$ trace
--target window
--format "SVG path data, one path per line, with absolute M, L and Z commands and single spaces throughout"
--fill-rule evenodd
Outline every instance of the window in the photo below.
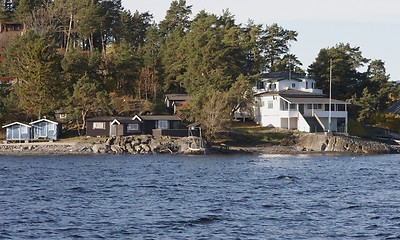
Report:
M 307 109 L 312 109 L 312 104 L 307 104 Z
M 306 83 L 306 89 L 310 88 L 308 86 L 308 80 Z
M 338 104 L 337 107 L 338 107 L 338 111 L 345 111 L 345 104 Z
M 296 84 L 294 83 L 291 84 L 292 88 L 296 88 Z
M 290 109 L 292 110 L 296 110 L 297 108 L 297 104 L 290 104 Z
M 28 132 L 28 127 L 25 126 L 21 126 L 20 130 L 21 128 L 21 134 L 27 134 Z
M 66 119 L 67 118 L 67 114 L 59 114 L 59 118 L 62 119 Z
M 160 120 L 159 119 L 157 128 L 160 129 L 168 129 L 169 127 L 168 121 L 164 120 Z
M 128 124 L 127 129 L 128 132 L 139 131 L 139 124 Z
M 105 122 L 94 122 L 93 125 L 93 129 L 105 129 Z
M 274 101 L 270 100 L 268 102 L 268 109 L 273 109 L 273 102 Z
M 312 105 L 315 106 L 312 108 L 317 109 L 322 109 L 322 104 L 316 104 Z
M 54 131 L 55 129 L 55 124 L 49 124 L 47 125 L 48 127 L 49 132 L 50 131 Z

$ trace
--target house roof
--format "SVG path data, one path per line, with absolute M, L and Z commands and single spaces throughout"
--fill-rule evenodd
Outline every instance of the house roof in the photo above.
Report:
M 6 128 L 14 125 L 20 125 L 25 126 L 31 128 L 31 126 L 27 124 L 18 122 L 15 122 L 2 126 L 2 128 Z
M 307 78 L 305 77 L 307 76 L 298 74 L 286 72 L 274 72 L 270 73 L 265 73 L 261 74 L 261 78 L 264 79 L 266 79 L 272 81 L 278 81 L 291 79 L 292 80 L 302 81 L 302 79 Z
M 391 113 L 396 114 L 400 114 L 400 101 L 398 101 L 393 104 L 393 105 L 389 107 L 388 111 Z
M 171 101 L 185 101 L 190 99 L 189 95 L 187 94 L 165 94 L 165 99 Z
M 58 125 L 58 122 L 52 121 L 48 119 L 41 119 L 34 121 L 30 123 L 31 125 L 36 124 L 36 123 L 45 121 L 51 123 Z
M 181 120 L 178 116 L 174 115 L 143 115 L 139 116 L 139 117 L 144 120 L 150 120 L 148 121 L 155 120 L 170 120 L 181 121 Z
M 87 121 L 91 122 L 102 121 L 111 122 L 115 120 L 119 122 L 120 123 L 130 123 L 135 121 L 135 120 L 139 121 L 143 121 L 162 120 L 174 120 L 179 121 L 181 120 L 178 116 L 174 115 L 136 115 L 133 117 L 114 117 L 110 116 L 104 117 L 96 117 L 87 119 Z
M 330 101 L 330 99 L 328 98 L 320 98 L 322 97 L 314 98 L 310 98 L 298 97 L 300 98 L 292 97 L 282 97 L 286 100 L 291 103 L 297 103 L 310 104 L 315 103 L 319 104 L 324 103 L 329 103 Z M 334 104 L 350 104 L 349 102 L 333 99 L 331 101 Z
M 255 94 L 255 96 L 264 95 L 279 95 L 285 97 L 297 97 L 318 98 L 325 97 L 325 95 L 323 94 L 319 94 L 302 91 L 295 90 L 291 89 L 287 89 L 287 90 L 276 91 L 270 92 L 262 92 Z

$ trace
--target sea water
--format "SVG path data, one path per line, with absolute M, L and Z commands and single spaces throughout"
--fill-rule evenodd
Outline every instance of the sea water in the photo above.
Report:
M 320 155 L 285 155 L 183 156 L 160 155 L 140 156 L 0 156 L 0 239 L 220 239 L 400 239 L 400 155 L 344 156 Z

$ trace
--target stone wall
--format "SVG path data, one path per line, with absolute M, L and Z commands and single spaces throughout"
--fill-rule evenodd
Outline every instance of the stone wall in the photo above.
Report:
M 63 143 L 59 142 L 49 143 L 30 143 L 8 144 L 0 144 L 0 154 L 10 154 L 33 155 L 65 154 L 153 154 L 157 153 L 180 154 L 188 154 L 193 153 L 190 147 L 193 143 L 193 141 L 204 141 L 197 137 L 184 137 L 180 138 L 176 137 L 162 137 L 156 138 L 150 135 L 140 135 L 138 136 L 112 137 L 102 142 L 96 141 L 89 143 L 82 144 L 78 143 Z
M 203 141 L 199 138 L 195 137 L 184 137 L 180 138 L 166 137 L 167 136 L 157 138 L 150 135 L 140 135 L 138 136 L 134 136 L 114 137 L 110 138 L 104 143 L 94 144 L 92 147 L 93 153 L 120 154 L 143 154 L 158 153 L 181 154 L 187 154 L 191 153 L 190 147 L 193 141 Z

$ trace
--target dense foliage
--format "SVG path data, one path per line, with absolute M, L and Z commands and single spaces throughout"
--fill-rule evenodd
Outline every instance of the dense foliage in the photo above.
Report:
M 51 118 L 56 111 L 65 111 L 74 116 L 73 121 L 82 124 L 87 117 L 112 114 L 124 116 L 142 112 L 164 113 L 163 109 L 159 107 L 164 93 L 188 93 L 191 97 L 189 104 L 182 109 L 180 114 L 189 120 L 201 122 L 210 136 L 229 127 L 232 113 L 240 107 L 251 106 L 251 88 L 259 73 L 266 71 L 290 71 L 305 74 L 299 59 L 289 52 L 291 41 L 297 41 L 298 32 L 274 24 L 265 26 L 251 22 L 245 25 L 236 23 L 234 16 L 228 11 L 223 11 L 220 16 L 202 11 L 192 17 L 192 6 L 187 5 L 185 0 L 174 0 L 163 21 L 157 24 L 150 13 L 132 13 L 122 8 L 120 0 L 19 0 L 7 5 L 0 1 L 3 7 L 0 12 L 0 21 L 15 21 L 24 23 L 25 33 L 15 39 L 5 51 L 5 59 L 1 65 L 2 76 L 12 76 L 14 80 L 10 85 L 1 84 L 0 117 L 2 122 L 36 118 L 44 116 Z M 360 122 L 370 119 L 376 109 L 384 113 L 390 103 L 400 97 L 387 82 L 388 78 L 381 60 L 370 61 L 362 56 L 360 49 L 346 44 L 339 44 L 334 47 L 321 50 L 315 61 L 308 69 L 309 74 L 316 79 L 319 87 L 327 91 L 329 76 L 330 61 L 333 61 L 333 81 L 336 86 L 333 95 L 339 99 L 353 99 L 358 107 L 355 114 Z M 359 68 L 369 62 L 368 72 L 359 72 Z

